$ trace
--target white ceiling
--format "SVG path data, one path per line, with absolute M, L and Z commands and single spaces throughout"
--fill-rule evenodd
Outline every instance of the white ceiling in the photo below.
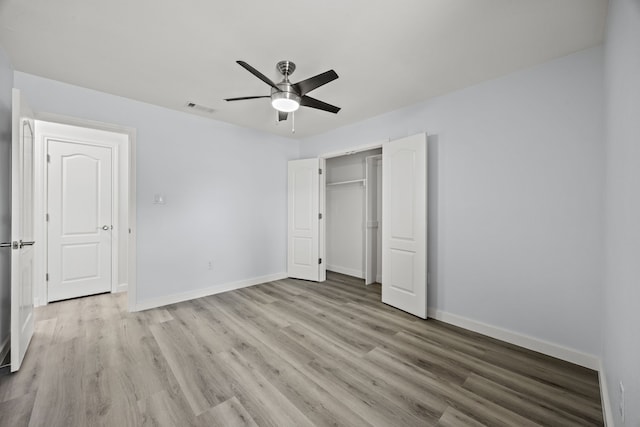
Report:
M 234 62 L 238 59 L 247 62 L 275 81 L 279 77 L 274 64 L 286 58 L 298 66 L 290 80 L 296 82 L 333 68 L 341 78 L 310 93 L 314 97 L 343 108 L 337 115 L 303 107 L 296 115 L 296 138 L 317 134 L 564 55 L 602 43 L 607 9 L 607 0 L 287 0 L 228 0 L 0 0 L 0 44 L 7 52 L 16 70 L 183 111 L 187 102 L 195 102 L 217 110 L 207 117 L 290 137 L 290 122 L 275 123 L 275 114 L 267 99 L 226 103 L 222 98 L 270 94 L 269 87 Z

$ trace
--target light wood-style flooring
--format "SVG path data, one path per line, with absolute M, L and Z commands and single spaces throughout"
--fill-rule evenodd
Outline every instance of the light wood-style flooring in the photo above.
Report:
M 287 279 L 138 313 L 126 312 L 126 295 L 107 294 L 55 303 L 37 310 L 36 331 L 21 371 L 0 376 L 0 426 L 43 426 L 49 427 L 98 426 L 394 426 L 578 426 L 603 425 L 597 374 L 589 370 L 433 320 L 424 321 L 380 303 L 380 285 L 363 286 L 362 281 L 332 273 L 327 282 L 321 284 Z

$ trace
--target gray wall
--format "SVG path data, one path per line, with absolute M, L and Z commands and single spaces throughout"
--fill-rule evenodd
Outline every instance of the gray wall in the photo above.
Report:
M 298 157 L 298 146 L 295 141 L 250 130 L 216 121 L 22 73 L 15 72 L 15 86 L 22 90 L 34 111 L 54 113 L 137 128 L 137 302 L 141 304 L 169 295 L 195 291 L 213 286 L 286 271 L 287 202 L 286 183 L 287 160 Z M 165 195 L 166 205 L 153 205 L 153 199 L 156 192 Z M 209 261 L 213 261 L 213 270 L 208 269 Z
M 606 75 L 605 84 L 607 96 L 606 133 L 606 263 L 603 293 L 603 359 L 611 403 L 616 426 L 623 425 L 619 410 L 620 397 L 619 382 L 623 381 L 626 393 L 626 426 L 640 426 L 640 329 L 640 0 L 614 0 L 610 3 L 607 31 L 605 65 Z
M 602 265 L 603 219 L 603 49 L 597 47 L 440 97 L 305 140 L 301 144 L 301 156 L 308 157 L 424 131 L 429 133 L 430 270 L 432 279 L 428 299 L 431 308 L 570 348 L 596 357 L 600 356 L 600 322 Z
M 11 113 L 13 78 L 13 70 L 10 62 L 4 51 L 0 45 L 0 241 L 5 242 L 11 240 L 11 226 L 10 222 L 11 206 Z M 1 346 L 10 334 L 10 249 L 0 249 L 0 351 L 4 350 Z

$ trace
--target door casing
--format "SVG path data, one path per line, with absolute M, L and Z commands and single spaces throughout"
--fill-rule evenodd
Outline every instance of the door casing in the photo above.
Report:
M 114 201 L 117 207 L 114 213 L 114 221 L 120 220 L 118 226 L 118 244 L 113 244 L 113 250 L 117 253 L 124 251 L 123 257 L 114 258 L 112 292 L 128 290 L 128 311 L 136 311 L 136 180 L 136 170 L 135 151 L 136 129 L 53 114 L 41 113 L 36 115 L 35 177 L 36 181 L 35 193 L 36 201 L 34 212 L 37 219 L 35 233 L 42 243 L 36 264 L 36 291 L 35 300 L 36 306 L 47 304 L 46 262 L 47 234 L 46 212 L 47 202 L 46 143 L 42 132 L 47 126 L 68 125 L 125 134 L 126 138 L 122 143 L 110 145 L 116 154 L 114 158 L 114 181 L 114 188 L 118 193 Z M 126 271 L 127 282 L 123 284 L 118 281 L 119 271 Z M 127 262 L 123 262 L 118 262 L 118 258 Z
M 326 173 L 325 173 L 320 183 L 320 212 L 324 218 L 320 221 L 319 240 L 320 256 L 323 260 L 327 260 L 326 251 L 326 229 L 325 225 L 326 215 Z M 365 151 L 373 150 L 382 148 L 383 143 L 387 142 L 388 139 L 385 140 L 359 146 L 349 149 L 327 153 L 319 156 L 321 167 L 325 172 L 326 168 L 326 160 L 330 158 L 339 157 Z M 320 269 L 321 282 L 326 280 L 326 263 L 323 262 Z

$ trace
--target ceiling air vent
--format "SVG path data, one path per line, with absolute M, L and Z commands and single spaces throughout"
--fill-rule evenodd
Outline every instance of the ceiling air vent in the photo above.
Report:
M 198 104 L 191 102 L 186 103 L 186 108 L 192 110 L 202 113 L 208 114 L 212 114 L 216 111 L 215 110 L 214 108 Z

